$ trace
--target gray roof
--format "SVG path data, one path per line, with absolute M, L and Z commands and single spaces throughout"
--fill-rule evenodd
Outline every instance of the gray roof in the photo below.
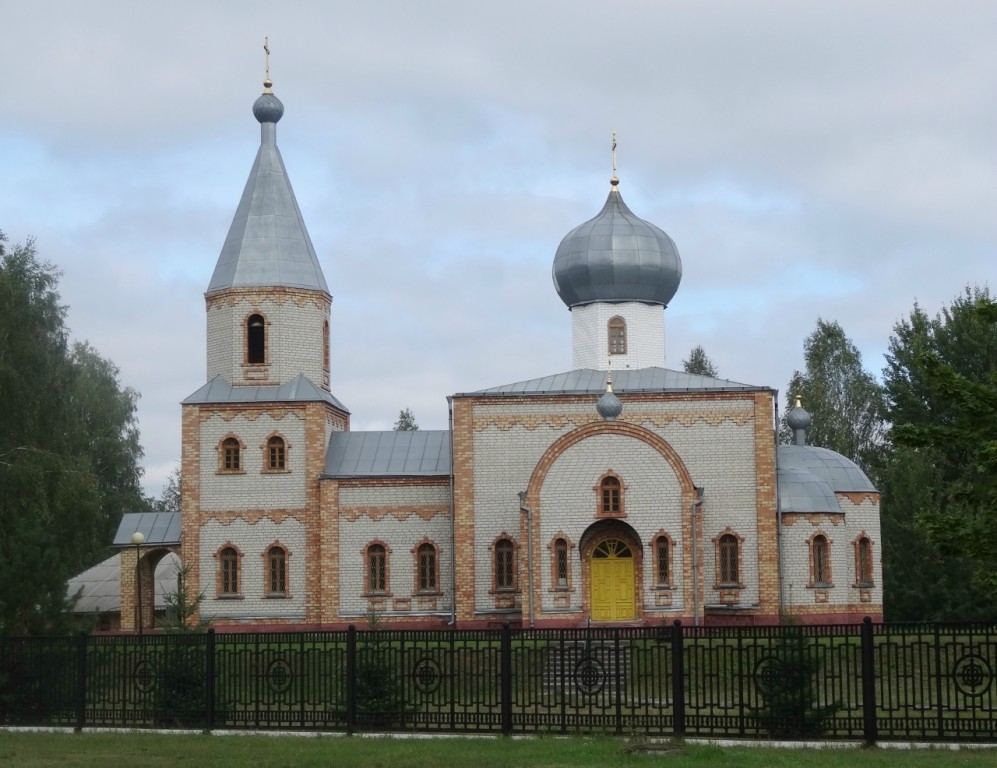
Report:
M 74 607 L 74 613 L 81 614 L 120 612 L 120 554 L 116 554 L 67 581 L 67 593 L 71 596 L 79 594 L 79 598 Z M 179 559 L 175 554 L 170 553 L 157 564 L 155 580 L 155 606 L 166 607 L 165 595 L 175 591 Z
M 810 513 L 842 513 L 835 492 L 876 492 L 875 488 L 862 470 L 851 460 L 829 449 L 803 445 L 779 445 L 778 452 L 779 505 L 782 512 Z
M 681 260 L 673 240 L 658 227 L 634 215 L 623 201 L 615 182 L 603 208 L 596 216 L 575 228 L 563 238 L 557 249 L 553 266 L 553 280 L 560 298 L 569 307 L 596 302 L 636 301 L 666 306 L 678 289 L 682 273 Z
M 769 389 L 765 387 L 661 368 L 650 367 L 612 371 L 613 390 L 618 394 L 645 392 L 752 391 Z M 511 396 L 529 394 L 595 394 L 605 392 L 606 388 L 607 372 L 593 369 L 578 369 L 563 373 L 461 394 L 477 396 Z
M 143 546 L 160 545 L 175 545 L 180 543 L 180 514 L 175 512 L 126 513 L 122 518 L 112 544 L 116 547 L 133 546 L 131 538 L 135 532 L 142 532 L 146 538 Z
M 335 432 L 331 437 L 327 454 L 324 477 L 350 478 L 354 477 L 423 476 L 448 476 L 451 470 L 450 433 L 445 430 L 418 430 L 414 431 Z
M 320 265 L 292 189 L 275 139 L 276 123 L 283 114 L 283 104 L 271 93 L 264 93 L 254 105 L 254 113 L 261 124 L 261 144 L 207 290 L 208 293 L 232 287 L 257 286 L 282 286 L 317 290 L 329 293 Z
M 184 400 L 183 404 L 278 402 L 326 402 L 345 413 L 349 413 L 348 409 L 332 394 L 318 387 L 303 374 L 299 375 L 283 385 L 255 386 L 232 386 L 220 375 L 216 376 Z

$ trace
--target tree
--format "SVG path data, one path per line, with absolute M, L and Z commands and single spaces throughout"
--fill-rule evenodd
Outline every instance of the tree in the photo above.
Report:
M 687 373 L 719 378 L 719 372 L 715 365 L 707 355 L 702 345 L 698 345 L 691 350 L 688 358 L 682 362 L 683 370 Z
M 789 398 L 801 397 L 802 405 L 811 413 L 812 423 L 808 431 L 808 442 L 838 452 L 857 463 L 870 474 L 875 474 L 874 469 L 885 443 L 885 396 L 882 388 L 873 375 L 864 370 L 860 352 L 838 323 L 818 319 L 816 328 L 804 341 L 805 372 L 794 372 L 788 388 Z M 781 438 L 783 442 L 790 442 L 790 430 L 783 419 Z
M 172 512 L 181 513 L 182 483 L 181 467 L 178 463 L 171 472 L 166 481 L 159 499 L 151 499 L 150 502 L 153 509 L 157 512 Z
M 51 265 L 38 260 L 33 240 L 8 248 L 6 237 L 0 232 L 0 401 L 17 406 L 6 408 L 0 423 L 0 578 L 0 634 L 23 634 L 67 628 L 71 614 L 65 586 L 67 578 L 101 559 L 124 510 L 144 508 L 139 486 L 141 451 L 135 417 L 135 391 L 120 388 L 117 369 L 86 344 L 71 346 L 57 289 L 58 273 Z
M 413 413 L 408 407 L 400 411 L 399 416 L 394 425 L 394 431 L 418 431 L 419 427 L 416 421 Z
M 916 305 L 909 319 L 899 322 L 891 339 L 884 376 L 890 399 L 891 435 L 897 444 L 915 453 L 934 468 L 937 478 L 915 515 L 928 540 L 947 556 L 968 560 L 976 585 L 985 587 L 992 596 L 997 583 L 997 304 L 986 289 L 970 287 L 932 320 Z M 988 601 L 992 619 L 997 613 L 997 598 Z

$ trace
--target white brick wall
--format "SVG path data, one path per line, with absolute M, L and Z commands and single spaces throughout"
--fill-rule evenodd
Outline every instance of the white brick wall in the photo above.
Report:
M 243 414 L 230 420 L 215 415 L 201 423 L 200 506 L 203 511 L 219 511 L 243 509 L 277 509 L 300 508 L 305 505 L 306 481 L 305 472 L 305 426 L 303 420 L 294 413 L 288 413 L 278 420 L 262 412 L 256 419 Z M 290 471 L 279 473 L 263 472 L 265 439 L 275 432 L 283 436 L 287 444 L 287 466 Z M 244 445 L 241 458 L 244 471 L 239 473 L 219 473 L 218 445 L 228 434 L 237 437 Z
M 258 618 L 303 620 L 305 615 L 306 569 L 305 526 L 292 516 L 278 524 L 267 517 L 253 524 L 239 518 L 227 525 L 210 519 L 202 527 L 200 533 L 200 563 L 201 585 L 205 598 L 200 609 L 204 619 L 243 619 Z M 228 544 L 234 545 L 242 554 L 240 561 L 240 589 L 242 596 L 238 599 L 216 597 L 218 590 L 216 552 Z M 266 550 L 277 541 L 288 550 L 287 573 L 288 597 L 265 597 Z
M 300 307 L 298 301 L 287 299 L 280 301 L 273 299 L 251 300 L 247 297 L 241 297 L 232 304 L 225 298 L 213 297 L 207 307 L 207 372 L 209 380 L 219 374 L 232 385 L 260 383 L 245 377 L 245 323 L 250 314 L 260 313 L 266 318 L 266 361 L 268 365 L 268 382 L 285 383 L 302 373 L 319 387 L 324 382 L 323 323 L 330 318 L 327 300 L 317 293 L 312 301 L 304 302 Z
M 626 302 L 617 304 L 595 303 L 571 308 L 572 329 L 573 367 L 606 370 L 608 360 L 614 370 L 633 369 L 648 367 L 665 367 L 664 313 L 661 305 L 650 305 L 637 302 Z M 613 316 L 621 316 L 626 323 L 627 353 L 609 356 L 608 323 Z

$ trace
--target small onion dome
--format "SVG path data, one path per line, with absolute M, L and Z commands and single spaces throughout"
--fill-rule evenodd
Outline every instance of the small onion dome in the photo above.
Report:
M 605 393 L 599 399 L 596 405 L 596 409 L 599 415 L 606 421 L 614 421 L 621 415 L 623 408 L 622 403 L 613 391 L 612 386 L 611 379 L 607 379 L 607 385 Z
M 596 302 L 626 302 L 633 301 L 666 306 L 678 289 L 682 272 L 680 256 L 674 242 L 663 230 L 633 214 L 623 201 L 615 177 L 611 181 L 611 190 L 604 206 L 598 215 L 575 228 L 564 237 L 557 249 L 553 266 L 553 280 L 559 297 L 569 308 Z
M 270 90 L 270 82 L 268 79 L 265 83 L 265 90 L 263 94 L 257 98 L 253 105 L 253 114 L 260 123 L 277 123 L 283 115 L 284 111 L 284 107 L 282 103 Z
M 793 430 L 794 436 L 794 443 L 797 445 L 806 445 L 805 431 L 810 425 L 812 420 L 810 413 L 802 407 L 800 397 L 796 396 L 794 405 L 786 413 L 785 419 L 788 426 Z

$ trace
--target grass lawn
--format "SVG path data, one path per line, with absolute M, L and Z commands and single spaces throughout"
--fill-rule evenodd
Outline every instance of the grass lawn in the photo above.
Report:
M 462 738 L 406 739 L 339 737 L 176 735 L 143 732 L 90 734 L 0 732 L 0 765 L 9 768 L 68 766 L 103 768 L 110 766 L 140 766 L 144 768 L 191 766 L 311 767 L 360 768 L 424 768 L 443 766 L 559 768 L 580 767 L 667 766 L 671 768 L 711 768 L 715 766 L 743 766 L 747 768 L 775 768 L 803 766 L 838 768 L 892 767 L 905 768 L 994 767 L 997 763 L 997 749 L 957 750 L 825 749 L 782 749 L 680 745 L 663 752 L 632 751 L 630 741 L 607 738 Z

